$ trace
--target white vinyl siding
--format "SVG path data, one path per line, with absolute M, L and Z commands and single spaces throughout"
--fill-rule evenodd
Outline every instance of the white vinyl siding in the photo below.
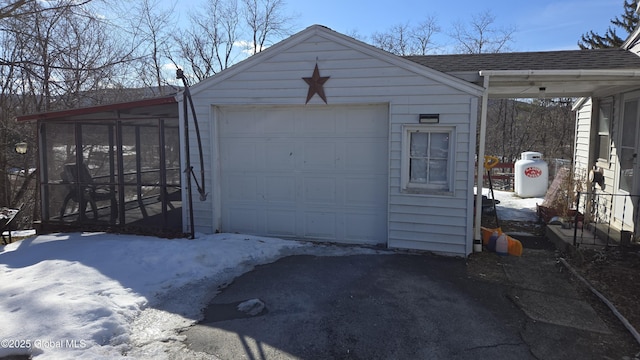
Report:
M 304 106 L 309 86 L 301 78 L 311 76 L 316 63 L 321 75 L 330 77 L 324 86 L 328 104 L 324 103 L 316 94 L 307 105 L 326 107 L 345 105 L 388 104 L 388 156 L 382 160 L 388 165 L 387 198 L 387 243 L 389 247 L 418 249 L 463 256 L 472 252 L 473 178 L 476 126 L 480 88 L 457 79 L 412 63 L 328 30 L 313 27 L 193 87 L 192 92 L 201 123 L 202 138 L 210 150 L 205 150 L 205 163 L 212 167 L 215 178 L 207 177 L 207 186 L 215 194 L 222 191 L 219 170 L 218 130 L 216 126 L 216 108 L 232 105 Z M 440 125 L 452 129 L 456 139 L 452 145 L 451 188 L 447 196 L 428 194 L 409 194 L 401 190 L 402 129 L 404 125 L 417 125 L 420 113 L 440 114 Z M 220 196 L 214 196 L 204 203 L 194 200 L 197 231 L 210 232 L 221 229 L 221 213 Z

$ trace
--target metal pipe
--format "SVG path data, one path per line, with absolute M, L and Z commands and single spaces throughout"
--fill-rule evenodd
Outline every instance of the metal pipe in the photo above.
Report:
M 194 226 L 193 207 L 191 176 L 190 147 L 188 124 L 188 115 L 187 96 L 186 91 L 183 94 L 183 120 L 184 130 L 185 152 L 185 171 L 187 179 L 187 196 L 189 216 L 189 222 L 190 240 L 195 238 Z
M 487 110 L 489 91 L 489 75 L 484 76 L 483 85 L 484 89 L 482 97 L 481 108 L 479 147 L 478 153 L 476 157 L 477 169 L 476 200 L 474 233 L 473 248 L 474 252 L 482 252 L 482 246 L 481 224 L 482 216 L 482 194 L 483 186 L 484 160 L 486 141 L 486 132 Z
M 579 215 L 579 210 L 578 212 L 579 206 L 581 193 L 579 190 L 577 193 L 576 200 L 575 209 L 576 207 L 574 218 L 574 229 L 573 242 L 573 246 L 576 247 L 577 241 L 577 227 Z

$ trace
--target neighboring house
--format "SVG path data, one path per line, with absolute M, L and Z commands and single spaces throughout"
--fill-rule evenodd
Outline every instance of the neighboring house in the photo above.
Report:
M 481 161 L 476 172 L 476 158 L 484 158 L 487 98 L 587 97 L 602 98 L 640 87 L 640 57 L 623 49 L 465 55 L 444 55 L 399 57 L 316 24 L 190 88 L 203 145 L 206 201 L 198 201 L 198 193 L 193 194 L 193 209 L 189 209 L 188 192 L 182 191 L 182 203 L 171 206 L 160 189 L 163 217 L 181 204 L 183 230 L 207 233 L 228 232 L 422 250 L 464 257 L 476 249 L 480 235 L 481 203 L 474 204 L 474 186 L 483 173 Z M 190 156 L 196 174 L 200 172 L 196 134 L 191 124 L 188 133 Z M 182 95 L 174 109 L 179 117 L 181 147 L 184 151 L 185 127 Z M 21 120 L 41 119 L 41 131 L 51 119 L 70 120 L 55 114 L 27 116 Z M 133 150 L 118 144 L 118 130 L 113 138 L 105 137 L 103 142 L 120 152 Z M 127 215 L 127 198 L 119 197 L 119 215 Z M 126 224 L 126 217 L 110 216 L 111 225 Z M 60 208 L 59 202 L 48 201 L 43 190 L 43 204 L 55 204 L 48 212 Z M 124 173 L 114 185 L 128 189 Z M 182 171 L 181 186 L 184 191 L 190 173 Z M 126 157 L 118 153 L 110 163 L 112 168 Z M 83 112 L 73 114 L 73 120 L 81 127 Z M 154 110 L 147 115 L 161 120 L 164 115 Z M 113 113 L 113 127 L 122 123 L 117 113 Z M 131 195 L 140 203 L 133 211 L 144 206 L 143 197 Z M 139 189 L 151 185 L 140 181 L 131 183 Z M 580 116 L 591 111 L 586 99 Z M 182 168 L 186 165 L 185 151 L 180 152 Z M 83 154 L 76 153 L 75 162 L 83 162 Z M 46 163 L 47 153 L 41 152 L 41 161 Z M 134 102 L 126 110 L 135 114 Z M 162 151 L 152 158 L 163 160 Z M 44 185 L 51 180 L 41 174 Z M 579 139 L 583 123 L 579 117 Z M 76 135 L 78 145 L 83 141 Z
M 582 199 L 587 205 L 580 208 L 591 221 L 606 224 L 616 230 L 624 230 L 638 236 L 640 200 L 640 162 L 637 157 L 640 152 L 640 85 L 633 80 L 638 74 L 630 74 L 628 85 L 608 89 L 580 99 L 573 108 L 577 111 L 577 119 L 575 143 L 574 176 L 587 182 L 587 197 Z M 636 29 L 619 50 L 640 55 L 640 29 Z M 597 185 L 589 180 L 599 180 Z

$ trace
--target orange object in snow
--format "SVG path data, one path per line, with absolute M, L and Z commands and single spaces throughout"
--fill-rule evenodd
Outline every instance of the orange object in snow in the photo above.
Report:
M 523 248 L 522 243 L 518 240 L 511 237 L 505 234 L 508 242 L 508 254 L 514 256 L 521 256 L 523 252 Z M 483 245 L 487 246 L 489 244 L 489 240 L 494 232 L 498 232 L 498 235 L 502 235 L 503 233 L 500 228 L 490 229 L 492 228 L 481 227 L 481 231 L 482 235 Z

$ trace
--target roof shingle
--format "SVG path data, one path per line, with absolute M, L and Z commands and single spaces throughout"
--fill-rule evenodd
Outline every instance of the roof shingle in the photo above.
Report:
M 440 55 L 404 56 L 404 58 L 436 70 L 447 73 L 458 72 L 476 72 L 482 70 L 584 70 L 607 69 L 640 69 L 640 57 L 629 51 L 617 48 L 609 49 L 579 50 L 533 52 L 466 54 Z

